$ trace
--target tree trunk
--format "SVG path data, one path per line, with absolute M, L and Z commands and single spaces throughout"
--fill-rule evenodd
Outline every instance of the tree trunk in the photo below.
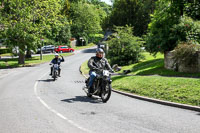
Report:
M 18 65 L 19 64 L 24 64 L 25 62 L 25 55 L 23 53 L 19 53 Z
M 31 58 L 32 56 L 32 54 L 30 50 L 27 50 L 26 54 L 26 58 Z
M 26 47 L 22 46 L 20 47 L 19 48 L 19 53 L 18 64 L 24 64 L 25 62 L 25 56 L 24 51 L 25 53 L 25 48 Z

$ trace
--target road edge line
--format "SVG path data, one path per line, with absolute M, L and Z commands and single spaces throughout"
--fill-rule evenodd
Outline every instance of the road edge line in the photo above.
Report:
M 37 86 L 39 82 L 38 81 L 38 80 L 37 80 L 34 85 L 34 93 L 36 97 L 40 102 L 43 106 L 45 106 L 48 110 L 56 115 L 61 118 L 65 120 L 72 125 L 79 129 L 83 131 L 91 133 L 89 132 L 92 132 L 80 126 L 68 118 L 63 115 L 52 108 L 46 103 L 45 104 L 44 100 L 41 100 L 43 99 L 39 97 L 37 91 Z M 46 73 L 40 77 L 39 80 L 43 78 L 41 77 L 43 77 L 48 74 Z

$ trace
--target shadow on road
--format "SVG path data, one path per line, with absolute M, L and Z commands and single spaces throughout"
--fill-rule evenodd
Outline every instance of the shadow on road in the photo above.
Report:
M 52 79 L 48 79 L 44 80 L 37 80 L 40 82 L 54 82 L 54 80 Z
M 98 98 L 92 97 L 90 98 L 86 96 L 76 96 L 75 98 L 65 99 L 61 100 L 61 101 L 70 103 L 79 102 L 83 102 L 96 103 L 102 103 L 102 101 Z
M 196 114 L 200 116 L 200 113 Z

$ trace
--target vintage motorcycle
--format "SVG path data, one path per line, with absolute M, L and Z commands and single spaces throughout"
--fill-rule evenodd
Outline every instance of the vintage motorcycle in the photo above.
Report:
M 57 64 L 50 64 L 53 65 L 52 76 L 53 80 L 55 81 L 58 77 L 58 73 L 59 65 Z
M 101 98 L 104 103 L 108 101 L 111 95 L 112 88 L 111 85 L 112 80 L 111 79 L 111 73 L 107 70 L 98 70 L 97 72 L 97 76 L 95 78 L 92 86 L 93 88 L 93 93 L 89 93 L 88 89 L 89 79 L 91 78 L 88 78 L 85 80 L 86 86 L 83 87 L 83 89 L 86 93 L 88 97 L 92 97 L 90 96 L 95 95 L 101 97 Z

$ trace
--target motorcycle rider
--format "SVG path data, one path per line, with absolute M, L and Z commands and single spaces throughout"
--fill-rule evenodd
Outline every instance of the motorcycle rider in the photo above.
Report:
M 111 67 L 106 58 L 103 57 L 104 53 L 103 49 L 99 48 L 97 48 L 96 52 L 96 56 L 91 57 L 88 62 L 88 66 L 90 69 L 89 73 L 90 77 L 88 86 L 89 92 L 90 93 L 94 92 L 93 91 L 92 85 L 97 74 L 97 70 L 108 70 L 113 73 L 114 72 Z
M 58 71 L 58 75 L 60 78 L 60 73 L 61 71 L 60 66 L 61 62 L 64 62 L 64 59 L 62 55 L 60 55 L 62 58 L 59 58 L 59 55 L 58 53 L 55 53 L 55 58 L 53 59 L 52 60 L 50 64 L 50 65 L 53 64 L 58 64 L 59 66 Z M 52 76 L 53 67 L 52 65 L 51 70 L 50 76 L 51 74 Z

